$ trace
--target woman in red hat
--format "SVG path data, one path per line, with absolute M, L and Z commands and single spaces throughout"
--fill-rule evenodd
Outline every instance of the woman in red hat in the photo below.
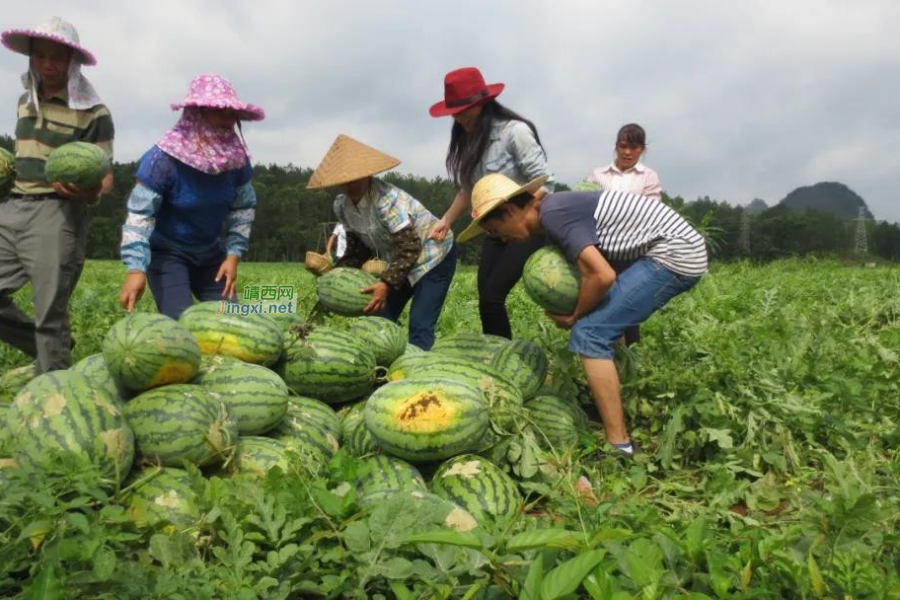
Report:
M 553 190 L 553 178 L 536 128 L 533 123 L 499 103 L 496 98 L 506 87 L 502 83 L 487 85 L 478 68 L 468 67 L 451 71 L 444 78 L 445 91 L 444 100 L 433 105 L 430 110 L 432 117 L 452 116 L 454 120 L 446 162 L 447 169 L 458 189 L 452 205 L 432 229 L 431 237 L 442 241 L 453 224 L 470 206 L 471 191 L 475 183 L 486 174 L 502 173 L 521 185 L 545 175 L 549 181 L 537 193 L 540 197 Z M 520 277 L 527 258 L 545 243 L 542 237 L 536 236 L 528 241 L 508 241 L 486 236 L 482 246 L 478 275 L 479 308 L 483 333 L 511 338 L 511 328 L 505 304 L 508 294 Z

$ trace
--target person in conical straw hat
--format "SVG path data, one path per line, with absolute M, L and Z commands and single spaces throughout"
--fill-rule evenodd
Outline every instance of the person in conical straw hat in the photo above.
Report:
M 653 198 L 620 191 L 561 192 L 543 196 L 538 193 L 545 180 L 542 176 L 522 185 L 501 174 L 483 176 L 474 186 L 472 196 L 472 224 L 457 238 L 462 242 L 484 232 L 506 241 L 523 241 L 535 236 L 547 236 L 550 242 L 559 245 L 570 261 L 576 264 L 581 274 L 581 283 L 573 313 L 568 315 L 548 314 L 558 327 L 571 330 L 569 349 L 579 355 L 606 433 L 607 441 L 627 456 L 633 454 L 634 447 L 626 428 L 617 371 L 614 361 L 614 346 L 627 327 L 640 324 L 675 296 L 692 288 L 707 271 L 707 255 L 704 237 L 674 210 Z M 610 261 L 632 261 L 632 265 L 617 275 Z
M 113 187 L 112 175 L 107 175 L 95 190 L 45 180 L 44 166 L 52 150 L 71 142 L 89 142 L 101 147 L 112 159 L 114 130 L 112 117 L 94 88 L 81 72 L 82 66 L 96 65 L 96 57 L 82 45 L 76 27 L 58 17 L 54 17 L 31 29 L 13 29 L 1 33 L 0 42 L 14 52 L 28 56 L 28 67 L 21 80 L 26 92 L 19 98 L 16 128 L 16 176 L 8 200 L 0 205 L 0 339 L 36 359 L 36 374 L 69 367 L 72 341 L 69 325 L 68 302 L 82 271 L 86 247 L 88 224 L 88 206 Z M 27 282 L 31 282 L 35 319 L 28 318 L 12 301 L 11 295 Z
M 201 301 L 233 300 L 239 262 L 247 250 L 257 200 L 252 181 L 253 172 L 248 151 L 239 130 L 243 121 L 259 121 L 265 118 L 265 111 L 258 106 L 241 101 L 231 83 L 218 74 L 200 74 L 191 81 L 188 96 L 170 108 L 183 111 L 179 120 L 141 159 L 136 174 L 137 182 L 128 200 L 128 215 L 122 232 L 121 257 L 128 270 L 119 298 L 123 307 L 130 312 L 143 293 L 148 282 L 160 313 L 176 319 L 192 304 L 194 295 Z
M 359 267 L 373 255 L 386 259 L 390 265 L 380 276 L 380 281 L 362 291 L 373 295 L 364 312 L 397 321 L 407 304 L 412 300 L 409 318 L 409 342 L 428 351 L 435 341 L 435 328 L 456 268 L 457 253 L 452 234 L 439 241 L 428 237 L 429 231 L 438 219 L 418 201 L 403 190 L 375 176 L 399 165 L 399 160 L 345 135 L 339 135 L 309 180 L 308 189 L 336 187 L 342 191 L 334 201 L 335 215 L 346 231 L 346 252 L 335 266 Z

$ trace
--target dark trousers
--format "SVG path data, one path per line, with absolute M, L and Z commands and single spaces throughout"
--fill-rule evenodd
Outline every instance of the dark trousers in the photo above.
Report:
M 396 322 L 402 313 L 407 303 L 412 299 L 409 321 L 409 342 L 424 350 L 430 350 L 435 340 L 435 329 L 456 268 L 457 260 L 457 249 L 455 243 L 441 263 L 427 273 L 412 286 L 406 282 L 400 289 L 392 289 L 387 299 L 387 304 L 381 315 Z
M 174 319 L 178 319 L 182 312 L 192 305 L 194 295 L 201 301 L 221 301 L 226 279 L 216 282 L 215 278 L 222 263 L 227 255 L 220 248 L 200 255 L 179 250 L 154 247 L 151 251 L 151 262 L 147 272 L 148 282 L 159 312 Z
M 479 310 L 483 333 L 500 336 L 511 340 L 512 335 L 511 326 L 505 304 L 508 294 L 521 277 L 525 263 L 532 254 L 547 243 L 544 235 L 536 235 L 524 241 L 505 242 L 496 238 L 485 236 L 481 252 L 478 275 Z

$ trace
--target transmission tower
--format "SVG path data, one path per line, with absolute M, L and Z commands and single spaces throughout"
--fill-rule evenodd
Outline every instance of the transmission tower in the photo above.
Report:
M 855 237 L 855 253 L 862 255 L 868 254 L 867 235 L 866 221 L 867 223 L 866 210 L 864 207 L 860 207 L 857 219 L 857 227 Z
M 750 216 L 745 207 L 741 214 L 739 236 L 739 249 L 742 254 L 750 256 Z

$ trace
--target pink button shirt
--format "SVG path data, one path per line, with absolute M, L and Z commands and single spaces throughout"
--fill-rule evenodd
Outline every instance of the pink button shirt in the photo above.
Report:
M 587 181 L 598 185 L 605 190 L 635 193 L 657 200 L 661 200 L 661 194 L 662 190 L 658 175 L 655 171 L 639 162 L 634 166 L 622 172 L 616 166 L 614 162 L 607 166 L 595 169 L 588 178 Z

